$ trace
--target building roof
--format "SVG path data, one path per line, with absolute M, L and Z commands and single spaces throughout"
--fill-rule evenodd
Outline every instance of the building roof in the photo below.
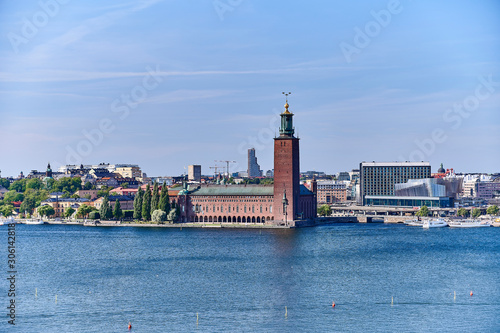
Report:
M 301 184 L 300 187 L 300 193 L 301 197 L 303 195 L 313 195 L 314 193 L 308 189 L 305 185 Z
M 362 162 L 361 165 L 366 167 L 367 166 L 376 166 L 389 167 L 418 166 L 430 166 L 430 162 L 426 162 L 422 161 L 420 162 Z
M 272 196 L 274 193 L 274 185 L 207 185 L 200 188 L 189 194 L 189 195 L 194 196 L 204 196 L 223 195 L 227 196 L 231 195 L 242 196 Z

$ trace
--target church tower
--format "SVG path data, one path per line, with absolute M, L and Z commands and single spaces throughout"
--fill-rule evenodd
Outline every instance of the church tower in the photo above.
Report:
M 299 149 L 299 139 L 294 136 L 293 115 L 289 110 L 289 105 L 286 99 L 285 110 L 281 115 L 281 125 L 279 131 L 279 137 L 274 138 L 274 192 L 273 213 L 275 221 L 284 221 L 289 222 L 297 219 L 299 214 L 300 186 Z

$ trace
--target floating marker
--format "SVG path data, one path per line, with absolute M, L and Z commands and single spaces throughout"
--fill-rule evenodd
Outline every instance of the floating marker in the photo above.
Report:
M 473 296 L 473 292 L 471 290 L 470 292 L 470 296 Z
M 196 317 L 197 317 L 196 324 L 198 327 L 199 319 L 199 315 L 197 312 Z
M 391 297 L 391 306 L 393 306 L 393 297 Z
M 55 296 L 55 303 L 57 303 L 57 293 Z
M 285 318 L 287 318 L 287 306 L 285 306 Z
M 129 322 L 128 325 L 128 330 L 130 331 L 132 328 L 131 322 Z
M 454 291 L 454 300 L 456 300 L 456 291 Z
M 335 302 L 332 302 L 332 307 L 333 309 L 336 305 Z
M 35 297 L 37 297 L 37 288 L 35 288 Z

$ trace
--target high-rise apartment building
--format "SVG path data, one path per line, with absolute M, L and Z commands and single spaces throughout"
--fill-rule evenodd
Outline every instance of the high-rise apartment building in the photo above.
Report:
M 262 175 L 259 164 L 257 162 L 257 158 L 255 154 L 255 150 L 256 149 L 252 148 L 248 150 L 248 170 L 247 170 L 249 179 L 250 178 L 261 177 Z
M 188 168 L 188 180 L 191 181 L 197 182 L 201 182 L 201 165 L 189 165 Z

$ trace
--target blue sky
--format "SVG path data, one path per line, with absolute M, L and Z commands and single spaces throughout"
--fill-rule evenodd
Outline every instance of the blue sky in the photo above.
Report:
M 107 1 L 42 0 L 38 1 L 1 1 L 0 6 L 0 168 L 2 176 L 14 176 L 32 169 L 44 170 L 49 160 L 55 168 L 66 163 L 138 163 L 149 176 L 182 174 L 190 164 L 202 164 L 202 174 L 209 174 L 216 160 L 236 160 L 233 171 L 246 169 L 246 149 L 256 147 L 259 164 L 265 171 L 273 167 L 273 136 L 278 127 L 277 116 L 283 109 L 283 91 L 292 92 L 289 102 L 301 143 L 301 170 L 319 170 L 331 173 L 356 169 L 361 161 L 430 160 L 434 172 L 442 163 L 458 172 L 500 172 L 500 3 L 496 1 L 312 1 L 207 0 L 179 1 L 158 0 L 125 2 Z

